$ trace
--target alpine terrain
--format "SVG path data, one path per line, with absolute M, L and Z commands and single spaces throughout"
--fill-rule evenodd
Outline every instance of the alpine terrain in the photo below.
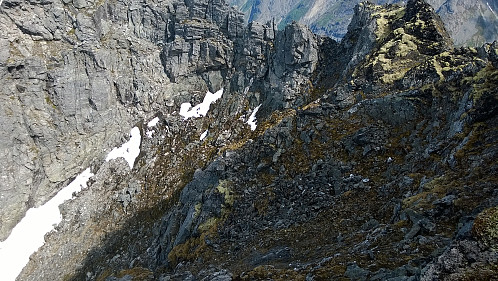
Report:
M 243 13 L 222 0 L 2 0 L 0 6 L 0 280 L 212 280 L 498 280 L 498 42 L 490 42 L 474 47 L 454 47 L 459 35 L 428 4 L 422 0 L 410 0 L 404 5 L 359 3 L 354 6 L 351 20 L 340 41 L 313 33 L 307 26 L 291 21 L 285 26 L 275 21 L 246 23 Z M 316 14 L 328 11 L 321 7 Z
M 283 28 L 287 24 L 293 21 L 298 21 L 309 26 L 313 32 L 329 36 L 339 41 L 346 34 L 348 25 L 353 15 L 353 8 L 360 0 L 351 1 L 339 0 L 233 0 L 229 2 L 243 12 L 246 21 L 259 21 L 263 22 L 274 20 L 279 28 Z M 494 0 L 427 0 L 440 16 L 456 45 L 480 46 L 485 42 L 490 42 L 498 39 L 498 2 Z M 374 4 L 401 3 L 406 3 L 406 0 L 372 0 Z

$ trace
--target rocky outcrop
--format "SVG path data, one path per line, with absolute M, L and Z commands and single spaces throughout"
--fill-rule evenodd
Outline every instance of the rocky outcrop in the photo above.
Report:
M 25 172 L 25 162 L 8 166 L 14 181 L 22 177 L 39 179 L 12 189 L 4 186 L 14 209 L 25 203 L 41 204 L 83 167 L 90 166 L 94 175 L 87 188 L 61 207 L 64 219 L 46 238 L 46 244 L 33 255 L 18 280 L 264 280 L 325 280 L 345 278 L 362 280 L 460 278 L 483 273 L 496 277 L 493 228 L 496 193 L 496 123 L 497 43 L 477 48 L 454 49 L 440 19 L 424 1 L 409 0 L 407 6 L 359 4 L 347 33 L 340 43 L 313 34 L 309 29 L 295 22 L 278 32 L 275 23 L 243 25 L 241 15 L 221 1 L 132 1 L 19 3 L 5 0 L 0 7 L 0 23 L 13 29 L 0 75 L 9 92 L 1 97 L 13 113 L 0 118 L 13 133 L 6 134 L 5 143 L 31 158 L 36 167 Z M 133 125 L 141 129 L 141 152 L 131 170 L 123 159 L 103 161 L 108 149 L 118 143 Z M 204 117 L 186 118 L 179 114 L 182 103 L 200 104 L 206 92 L 223 88 L 223 93 Z M 21 21 L 20 17 L 29 8 L 45 12 L 49 20 L 44 23 Z M 1 206 L 4 213 L 15 210 L 15 215 L 0 215 L 12 224 L 23 212 Z M 259 104 L 255 131 L 246 123 Z M 28 42 L 26 51 L 15 38 L 19 37 Z M 18 154 L 8 154 L 5 162 L 15 160 Z M 2 222 L 5 234 L 11 228 Z M 26 193 L 33 198 L 14 197 Z M 158 123 L 148 123 L 155 116 Z
M 178 77 L 191 75 L 197 73 L 203 73 L 208 81 L 210 88 L 217 89 L 221 87 L 223 81 L 231 70 L 235 50 L 234 41 L 241 37 L 244 31 L 244 26 L 241 15 L 228 7 L 217 3 L 198 1 L 192 1 L 185 3 L 175 3 L 174 10 L 170 11 L 171 19 L 165 31 L 167 32 L 161 56 L 165 71 L 168 76 L 172 81 L 176 81 Z
M 338 41 L 347 34 L 349 24 L 355 14 L 354 6 L 362 1 L 317 0 L 309 1 L 282 1 L 252 0 L 233 0 L 229 2 L 244 13 L 246 22 L 257 21 L 265 22 L 273 19 L 281 30 L 292 21 L 297 21 L 310 27 L 316 34 L 326 35 Z M 496 12 L 498 8 L 496 2 L 483 0 L 475 1 L 449 0 L 445 1 L 439 0 L 428 0 L 427 2 L 434 8 L 442 19 L 447 29 L 451 35 L 456 45 L 480 46 L 486 42 L 491 42 L 498 39 L 496 33 L 497 20 Z M 408 1 L 391 0 L 393 1 L 369 1 L 376 4 L 402 4 Z
M 268 77 L 269 89 L 262 90 L 267 93 L 267 100 L 263 103 L 265 108 L 274 109 L 291 108 L 303 105 L 310 100 L 303 93 L 309 92 L 310 84 L 310 76 L 316 69 L 318 61 L 318 39 L 309 29 L 296 23 L 289 25 L 281 32 L 277 33 L 275 40 L 274 52 Z

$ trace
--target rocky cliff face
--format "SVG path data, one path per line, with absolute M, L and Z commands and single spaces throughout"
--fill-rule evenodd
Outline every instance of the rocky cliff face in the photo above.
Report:
M 291 87 L 308 80 L 305 76 L 312 71 L 317 59 L 314 37 L 309 30 L 296 26 L 299 32 L 282 34 L 276 47 L 281 53 L 296 48 L 305 53 L 303 58 L 273 57 L 274 27 L 254 24 L 246 28 L 239 13 L 220 2 L 178 2 L 162 3 L 122 2 L 80 2 L 68 3 L 55 1 L 26 3 L 15 1 L 3 1 L 1 13 L 2 35 L 2 110 L 2 151 L 0 211 L 0 238 L 5 239 L 12 228 L 29 208 L 38 206 L 50 198 L 75 175 L 89 165 L 98 165 L 110 147 L 124 139 L 132 124 L 160 112 L 174 112 L 182 102 L 199 100 L 205 91 L 226 87 L 225 93 L 247 92 L 256 78 L 259 91 L 230 104 L 229 114 L 234 115 L 247 111 L 247 101 L 251 101 L 252 108 L 264 100 L 277 109 L 302 100 L 295 96 L 298 90 Z M 267 93 L 274 88 L 283 93 L 279 97 L 269 96 L 261 97 L 261 92 Z
M 265 22 L 274 19 L 280 28 L 293 21 L 298 21 L 309 26 L 315 33 L 326 35 L 339 40 L 346 34 L 348 25 L 353 15 L 353 7 L 361 1 L 318 0 L 308 1 L 297 0 L 289 1 L 246 0 L 233 0 L 229 2 L 244 13 L 247 22 L 258 21 Z M 456 44 L 477 47 L 487 42 L 491 42 L 498 39 L 496 27 L 498 23 L 497 12 L 498 7 L 495 1 L 487 1 L 481 0 L 477 1 L 437 0 L 428 1 L 437 12 L 442 19 Z M 393 0 L 387 1 L 369 1 L 376 4 L 405 4 L 406 1 Z
M 409 1 L 406 6 L 357 4 L 349 29 L 341 43 L 315 34 L 296 22 L 279 31 L 274 23 L 244 25 L 243 16 L 224 1 L 65 1 L 23 2 L 4 0 L 0 7 L 1 41 L 2 116 L 2 180 L 1 229 L 4 238 L 29 206 L 40 205 L 88 165 L 95 174 L 88 187 L 60 208 L 65 219 L 45 239 L 47 243 L 34 254 L 18 280 L 325 280 L 345 278 L 357 280 L 440 280 L 465 280 L 474 276 L 496 279 L 497 133 L 498 44 L 494 43 L 477 48 L 455 48 L 440 19 L 428 4 L 420 0 Z M 104 161 L 109 148 L 123 141 L 133 125 L 139 127 L 141 134 L 140 154 L 131 169 L 123 159 Z M 182 110 L 184 103 L 201 104 L 206 92 L 223 88 L 223 93 L 204 117 L 186 118 Z M 258 107 L 255 131 L 247 123 Z M 156 126 L 148 123 L 155 116 L 159 120 Z
M 104 150 L 120 141 L 133 123 L 168 103 L 173 98 L 172 89 L 163 82 L 168 80 L 158 56 L 162 49 L 159 43 L 163 39 L 166 23 L 167 7 L 116 2 L 110 5 L 92 1 L 77 1 L 69 3 L 57 1 L 26 2 L 12 1 L 3 1 L 0 9 L 1 41 L 2 51 L 1 55 L 2 107 L 0 121 L 2 125 L 1 158 L 1 175 L 0 239 L 4 239 L 15 224 L 27 209 L 39 205 L 53 195 L 61 185 L 103 154 Z

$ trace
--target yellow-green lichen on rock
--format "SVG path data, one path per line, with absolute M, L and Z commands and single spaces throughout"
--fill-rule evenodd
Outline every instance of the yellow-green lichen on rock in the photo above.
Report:
M 220 181 L 220 182 L 216 188 L 216 190 L 220 193 L 224 195 L 225 203 L 225 207 L 233 205 L 234 199 L 234 195 L 230 188 L 230 182 L 228 181 Z
M 479 214 L 476 218 L 473 225 L 472 233 L 475 238 L 486 246 L 490 248 L 495 251 L 498 251 L 498 206 L 486 209 Z
M 375 33 L 377 40 L 381 40 L 389 34 L 391 30 L 391 24 L 396 20 L 402 18 L 405 12 L 405 7 L 395 5 L 387 7 L 383 6 L 379 6 L 375 5 L 373 9 L 375 11 L 372 15 L 376 20 L 377 29 Z

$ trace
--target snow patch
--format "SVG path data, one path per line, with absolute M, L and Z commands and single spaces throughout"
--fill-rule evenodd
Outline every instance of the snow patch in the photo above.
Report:
M 497 20 L 498 18 L 498 16 L 497 15 L 491 7 L 489 3 L 490 2 L 486 2 L 488 8 L 492 13 L 495 17 Z M 1 5 L 1 0 L 0 3 Z
M 200 139 L 201 141 L 205 139 L 207 137 L 208 131 L 207 129 L 206 131 L 201 134 Z
M 244 96 L 246 96 L 250 88 L 248 85 L 246 88 L 245 86 L 244 92 Z
M 37 208 L 32 208 L 27 211 L 25 216 L 14 228 L 8 238 L 4 242 L 0 242 L 0 269 L 1 279 L 5 281 L 14 281 L 29 261 L 29 257 L 41 247 L 44 243 L 44 236 L 49 232 L 54 229 L 54 225 L 60 224 L 62 217 L 59 207 L 63 202 L 72 198 L 72 194 L 78 192 L 87 187 L 87 182 L 93 175 L 88 168 L 76 177 L 74 181 L 57 193 L 57 195 L 43 205 Z
M 109 161 L 117 158 L 122 157 L 127 161 L 131 169 L 133 169 L 134 163 L 140 152 L 141 135 L 138 127 L 134 127 L 130 133 L 131 136 L 129 141 L 125 143 L 119 148 L 115 147 L 107 156 L 105 161 Z
M 150 121 L 148 122 L 147 127 L 148 128 L 146 134 L 148 138 L 152 138 L 152 137 L 155 132 L 155 130 L 149 130 L 149 128 L 152 128 L 156 126 L 159 121 L 159 119 L 157 116 Z
M 154 118 L 150 121 L 148 122 L 147 127 L 150 128 L 155 127 L 159 121 L 159 119 L 160 118 L 156 117 Z
M 199 117 L 206 116 L 207 112 L 209 111 L 210 105 L 220 99 L 223 93 L 223 88 L 215 93 L 214 93 L 214 94 L 208 91 L 205 96 L 202 103 L 199 104 L 192 108 L 192 105 L 189 103 L 185 103 L 181 104 L 180 111 L 180 115 L 184 117 L 184 121 L 190 118 L 197 118 Z
M 261 105 L 261 104 L 254 109 L 246 123 L 250 125 L 252 131 L 254 131 L 256 129 L 257 125 L 256 114 L 258 111 Z

